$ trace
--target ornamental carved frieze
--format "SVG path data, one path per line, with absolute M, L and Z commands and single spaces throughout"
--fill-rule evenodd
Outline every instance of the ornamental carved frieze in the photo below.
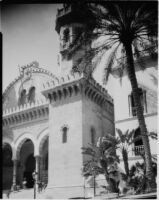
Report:
M 46 98 L 48 98 L 51 103 L 60 101 L 63 99 L 69 98 L 73 96 L 81 95 L 83 98 L 84 96 L 99 105 L 104 109 L 109 110 L 110 113 L 114 112 L 113 111 L 113 100 L 111 97 L 103 87 L 92 78 L 89 79 L 82 74 L 76 73 L 78 74 L 70 74 L 64 77 L 61 77 L 57 79 L 57 81 L 48 82 L 44 85 L 44 89 L 42 93 L 43 93 Z

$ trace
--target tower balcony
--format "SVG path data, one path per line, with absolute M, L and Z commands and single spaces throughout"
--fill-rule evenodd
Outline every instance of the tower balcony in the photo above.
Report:
M 89 10 L 87 6 L 86 5 L 88 4 L 77 3 L 75 4 L 68 4 L 63 6 L 63 7 L 64 8 L 58 9 L 56 17 L 56 25 L 55 29 L 58 33 L 59 34 L 61 26 L 63 26 L 67 24 L 76 23 L 80 23 L 84 24 L 88 23 L 88 21 L 92 20 L 92 14 Z M 86 20 L 87 18 L 87 22 Z
M 144 146 L 142 145 L 137 145 L 139 146 L 135 146 L 133 149 L 133 151 L 132 151 L 134 156 L 140 156 L 144 151 Z
M 139 155 L 144 152 L 144 146 L 142 145 L 138 146 L 135 146 L 134 152 L 136 157 L 138 155 Z

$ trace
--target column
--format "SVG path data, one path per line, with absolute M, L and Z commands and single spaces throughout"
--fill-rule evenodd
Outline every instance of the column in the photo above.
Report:
M 13 179 L 12 190 L 15 191 L 16 189 L 16 183 L 17 169 L 17 160 L 13 160 Z
M 40 156 L 35 156 L 35 172 L 39 174 L 39 166 Z
M 35 156 L 35 169 L 36 175 L 35 179 L 36 183 L 36 188 L 38 188 L 39 176 L 39 164 L 40 156 L 36 155 L 38 156 Z

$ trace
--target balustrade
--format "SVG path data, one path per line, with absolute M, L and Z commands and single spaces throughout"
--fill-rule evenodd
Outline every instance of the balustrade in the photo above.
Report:
M 138 145 L 140 146 L 135 146 L 134 149 L 134 154 L 135 156 L 139 156 L 140 154 L 144 152 L 144 146 L 142 145 Z

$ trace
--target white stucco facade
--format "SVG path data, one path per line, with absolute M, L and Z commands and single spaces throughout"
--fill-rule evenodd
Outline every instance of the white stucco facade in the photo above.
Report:
M 85 196 L 85 181 L 82 175 L 82 167 L 87 158 L 82 152 L 82 147 L 85 147 L 94 140 L 96 142 L 98 138 L 108 133 L 113 135 L 117 134 L 115 128 L 121 129 L 123 132 L 127 130 L 138 130 L 139 126 L 137 118 L 133 113 L 132 109 L 133 103 L 130 103 L 131 87 L 130 82 L 126 74 L 122 77 L 122 85 L 117 76 L 111 76 L 110 81 L 107 86 L 107 90 L 93 78 L 89 77 L 85 74 L 76 72 L 72 73 L 70 72 L 72 68 L 76 63 L 77 59 L 84 56 L 85 51 L 80 49 L 74 53 L 72 60 L 67 58 L 67 40 L 65 46 L 63 42 L 63 34 L 65 30 L 69 28 L 71 36 L 69 41 L 73 41 L 74 28 L 82 28 L 82 22 L 78 23 L 63 24 L 60 22 L 59 28 L 60 45 L 62 46 L 60 53 L 64 56 L 60 58 L 61 76 L 57 77 L 42 68 L 34 62 L 22 68 L 20 76 L 15 79 L 5 90 L 3 96 L 3 144 L 10 159 L 3 168 L 5 175 L 3 181 L 4 187 L 16 188 L 18 186 L 23 187 L 24 180 L 27 179 L 28 183 L 28 187 L 33 187 L 33 181 L 32 174 L 34 171 L 38 174 L 36 179 L 43 182 L 47 185 L 45 198 L 68 198 Z M 144 92 L 143 100 L 145 121 L 148 131 L 157 133 L 157 86 L 155 81 L 157 78 L 157 62 L 147 59 L 146 62 L 146 71 L 136 70 L 136 74 L 139 86 Z M 129 155 L 129 166 L 133 165 L 137 161 L 142 161 L 141 157 L 136 154 L 132 151 L 136 146 L 131 145 Z M 157 149 L 157 141 L 150 139 L 151 154 L 155 157 Z M 70 10 L 62 10 L 58 17 L 65 17 L 65 11 L 67 15 Z M 121 156 L 119 153 L 121 162 L 120 165 L 124 169 Z M 92 129 L 95 134 L 93 139 L 91 133 Z
M 117 77 L 115 76 L 111 76 L 110 79 L 110 83 L 108 83 L 108 93 L 109 91 L 109 87 L 111 88 L 110 92 L 114 100 L 114 107 L 115 123 L 115 127 L 119 129 L 124 133 L 125 131 L 129 129 L 129 131 L 133 130 L 137 130 L 139 127 L 137 116 L 133 116 L 132 111 L 132 106 L 130 100 L 130 96 L 132 91 L 130 82 L 127 75 L 124 75 L 121 80 Z M 157 133 L 158 131 L 158 118 L 157 101 L 158 103 L 157 96 L 158 98 L 157 88 L 158 84 L 157 83 L 158 78 L 157 76 L 158 72 L 157 67 L 157 62 L 158 61 L 147 58 L 145 60 L 146 68 L 143 72 L 140 68 L 140 71 L 137 67 L 136 71 L 136 75 L 139 87 L 140 88 L 144 91 L 145 91 L 144 114 L 146 124 L 148 132 L 153 132 Z M 130 167 L 137 161 L 143 161 L 140 156 L 135 156 L 135 154 L 132 150 L 134 149 L 134 145 L 132 145 L 129 150 L 130 150 L 129 155 L 129 163 Z M 157 140 L 149 138 L 150 144 L 151 154 L 156 157 L 157 149 Z M 123 166 L 123 163 L 121 163 L 121 166 Z

